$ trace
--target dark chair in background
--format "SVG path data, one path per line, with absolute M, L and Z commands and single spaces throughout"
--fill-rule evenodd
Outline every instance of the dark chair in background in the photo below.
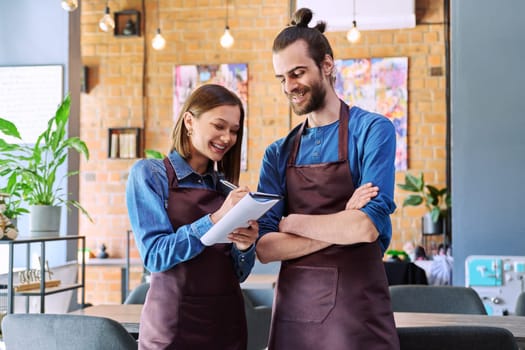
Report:
M 397 312 L 443 313 L 458 314 L 474 314 L 487 315 L 486 310 L 481 299 L 475 290 L 471 288 L 458 286 L 436 286 L 414 285 L 396 285 L 389 287 L 392 305 L 392 311 Z
M 387 277 L 389 285 L 412 284 L 410 285 L 419 284 L 427 285 L 428 282 L 425 270 L 418 266 L 412 262 L 398 261 L 386 261 L 384 264 Z
M 246 315 L 248 332 L 248 343 L 247 350 L 261 350 L 267 347 L 269 335 L 272 311 L 272 307 L 264 304 L 264 295 L 258 295 L 256 290 L 242 290 L 244 298 L 245 311 Z
M 149 282 L 145 282 L 140 284 L 131 291 L 128 295 L 123 303 L 124 304 L 144 304 L 148 290 L 149 290 L 150 284 Z
M 10 350 L 23 349 L 53 349 L 60 350 L 64 349 L 85 350 L 133 350 L 138 348 L 137 342 L 126 330 L 122 325 L 115 321 L 107 318 L 79 315 L 57 314 L 7 314 L 2 321 L 2 333 L 6 348 Z
M 518 316 L 525 316 L 525 292 L 521 292 L 518 297 L 515 308 L 515 315 Z
M 504 328 L 479 326 L 438 326 L 434 327 L 423 327 L 397 328 L 400 341 L 400 350 L 463 350 L 467 349 L 484 350 L 518 350 L 518 345 L 512 333 L 508 330 Z

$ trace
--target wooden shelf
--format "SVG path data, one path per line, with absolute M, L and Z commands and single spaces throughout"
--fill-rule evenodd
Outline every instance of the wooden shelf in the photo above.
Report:
M 134 127 L 125 127 L 121 128 L 110 128 L 108 131 L 108 157 L 112 159 L 127 159 L 140 158 L 142 154 L 142 144 L 141 139 L 142 129 Z
M 140 12 L 136 10 L 126 10 L 122 11 L 118 11 L 114 13 L 115 26 L 114 31 L 114 36 L 121 37 L 139 37 L 141 34 L 141 27 Z

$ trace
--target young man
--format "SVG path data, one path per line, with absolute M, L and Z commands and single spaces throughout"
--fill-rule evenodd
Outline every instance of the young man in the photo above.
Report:
M 309 9 L 300 9 L 295 14 L 290 26 L 279 33 L 273 44 L 273 64 L 275 73 L 295 113 L 306 116 L 305 121 L 284 138 L 273 143 L 266 150 L 260 173 L 259 191 L 282 194 L 286 198 L 259 221 L 260 237 L 257 246 L 258 257 L 263 262 L 282 261 L 276 292 L 269 345 L 269 349 L 399 349 L 399 343 L 390 304 L 388 284 L 381 257 L 391 240 L 391 224 L 389 215 L 396 209 L 393 200 L 395 173 L 395 132 L 393 124 L 383 116 L 365 111 L 355 106 L 349 108 L 334 92 L 335 65 L 331 46 L 324 35 L 325 23 L 320 21 L 314 28 L 307 27 L 313 15 Z M 365 191 L 357 198 L 355 192 Z

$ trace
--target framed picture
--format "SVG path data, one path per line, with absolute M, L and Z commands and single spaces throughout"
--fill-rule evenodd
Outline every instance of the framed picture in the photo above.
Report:
M 355 105 L 372 112 L 381 114 L 389 118 L 395 126 L 397 144 L 395 166 L 398 171 L 407 169 L 407 125 L 408 103 L 407 83 L 408 71 L 408 57 L 392 57 L 390 58 L 372 58 L 339 60 L 335 61 L 337 72 L 335 89 L 340 98 L 350 105 Z
M 241 157 L 241 171 L 247 171 L 247 148 L 248 132 L 247 128 L 248 110 L 248 65 L 244 63 L 233 63 L 231 64 L 201 65 L 178 65 L 174 67 L 173 74 L 173 80 L 174 84 L 173 89 L 173 118 L 175 122 L 178 117 L 180 110 L 185 101 L 194 89 L 204 84 L 211 83 L 223 85 L 238 95 L 242 102 L 245 112 Z

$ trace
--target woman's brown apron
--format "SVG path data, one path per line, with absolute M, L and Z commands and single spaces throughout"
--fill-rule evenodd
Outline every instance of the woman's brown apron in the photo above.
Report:
M 277 287 L 269 346 L 269 350 L 311 349 L 350 350 L 375 349 L 399 349 L 399 342 L 391 309 L 387 278 L 382 260 L 382 253 L 377 241 L 373 243 L 363 243 L 351 245 L 334 245 L 315 253 L 302 257 L 282 262 Z M 348 133 L 349 107 L 341 101 L 339 128 L 338 161 L 311 165 L 295 165 L 301 136 L 307 121 L 305 121 L 295 139 L 286 170 L 287 202 L 289 213 L 314 214 L 329 214 L 344 210 L 346 203 L 353 193 L 354 189 L 348 161 Z
M 205 248 L 202 253 L 190 260 L 179 264 L 167 271 L 151 274 L 151 284 L 141 316 L 139 335 L 139 349 L 208 350 L 212 349 L 245 350 L 247 345 L 247 332 L 243 298 L 234 270 L 230 252 L 231 244 L 219 244 Z M 224 196 L 218 192 L 204 189 L 188 188 L 180 188 L 173 168 L 167 158 L 164 161 L 168 173 L 169 193 L 167 211 L 174 230 L 183 225 L 193 222 L 207 213 L 216 211 L 223 204 Z

